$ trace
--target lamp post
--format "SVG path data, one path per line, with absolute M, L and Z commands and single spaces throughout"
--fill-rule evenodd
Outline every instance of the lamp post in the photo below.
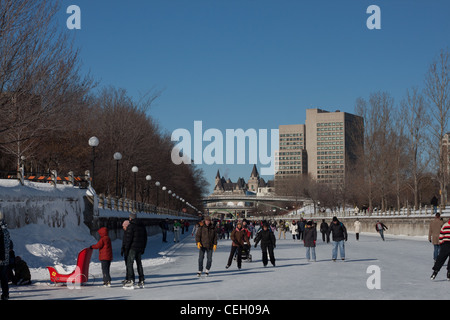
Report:
M 90 138 L 88 142 L 90 144 L 88 145 L 92 147 L 92 167 L 91 182 L 91 186 L 94 187 L 94 179 L 95 161 L 95 149 L 99 144 L 99 139 L 96 137 L 94 136 Z
M 166 205 L 165 202 L 165 192 L 167 188 L 164 186 L 162 187 L 163 193 L 163 197 L 164 209 Z
M 174 210 L 176 210 L 176 193 L 172 193 L 172 196 L 174 200 Z
M 150 182 L 152 178 L 151 175 L 147 175 L 146 177 L 147 183 L 147 196 L 148 200 L 147 200 L 150 204 Z
M 116 162 L 116 197 L 119 197 L 119 183 L 118 179 L 119 173 L 119 162 L 122 158 L 122 154 L 118 152 L 116 152 L 113 156 L 113 157 Z
M 138 168 L 137 166 L 133 166 L 132 169 L 133 174 L 134 172 L 134 197 L 135 207 L 136 205 L 136 201 L 137 197 L 136 199 L 137 189 L 137 176 Z
M 170 209 L 170 198 L 172 197 L 170 197 L 172 193 L 172 191 L 170 190 L 168 190 L 168 209 Z
M 157 193 L 156 200 L 156 207 L 160 206 L 159 205 L 159 189 L 160 183 L 158 180 L 155 184 Z

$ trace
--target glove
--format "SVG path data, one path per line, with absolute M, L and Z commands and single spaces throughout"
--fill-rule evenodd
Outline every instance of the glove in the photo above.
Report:
M 213 251 L 215 252 L 217 248 L 217 245 L 213 245 Z
M 255 243 L 254 247 L 257 248 L 257 243 Z
M 199 250 L 202 246 L 200 242 L 198 242 L 197 245 L 197 246 Z

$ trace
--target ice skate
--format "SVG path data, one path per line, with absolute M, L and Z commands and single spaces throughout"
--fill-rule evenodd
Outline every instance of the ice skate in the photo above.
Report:
M 125 289 L 133 290 L 134 288 L 134 281 L 129 280 L 125 282 L 123 286 L 124 290 Z
M 434 280 L 436 277 L 438 273 L 437 271 L 434 271 L 430 278 L 432 280 Z

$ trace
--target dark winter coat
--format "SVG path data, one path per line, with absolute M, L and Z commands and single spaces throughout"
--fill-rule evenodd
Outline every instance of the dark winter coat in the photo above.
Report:
M 99 236 L 100 234 L 100 239 L 97 244 L 91 246 L 92 249 L 99 249 L 99 260 L 102 261 L 112 261 L 113 257 L 111 241 L 108 235 L 108 229 L 105 227 L 103 227 L 98 230 Z
M 236 247 L 243 246 L 244 246 L 244 243 L 249 241 L 246 230 L 245 231 L 242 227 L 241 229 L 235 228 L 232 232 L 230 237 L 232 241 L 232 246 Z
M 141 221 L 137 219 L 132 219 L 124 234 L 123 245 L 122 249 L 126 257 L 127 256 L 131 248 L 136 252 L 143 254 L 145 250 L 147 243 L 147 232 L 145 227 Z
M 217 245 L 217 234 L 215 229 L 212 223 L 210 223 L 208 227 L 205 223 L 199 227 L 196 233 L 196 243 L 201 243 L 202 247 L 206 248 L 207 250 L 212 249 L 214 245 Z
M 328 232 L 329 227 L 327 223 L 326 222 L 322 222 L 320 226 L 320 232 L 324 233 Z
M 276 246 L 276 239 L 273 232 L 268 228 L 267 230 L 261 229 L 257 234 L 254 240 L 255 244 L 255 248 L 260 241 L 261 243 L 261 249 L 263 250 L 269 247 L 275 248 Z
M 2 220 L 0 223 L 0 266 L 5 266 L 9 265 L 10 261 L 9 260 L 10 244 L 11 244 L 9 232 L 6 227 L 5 223 Z
M 381 230 L 385 230 L 389 229 L 383 224 L 384 223 L 378 222 L 375 224 L 375 228 L 378 233 Z
M 15 273 L 14 277 L 15 277 L 14 281 L 17 283 L 18 282 L 25 283 L 31 281 L 31 274 L 28 266 L 26 262 L 19 257 L 15 257 L 15 264 L 14 269 Z
M 304 246 L 307 247 L 315 247 L 316 245 L 317 235 L 317 231 L 314 225 L 307 225 L 305 226 L 304 235 Z
M 330 225 L 329 227 L 328 236 L 331 234 L 332 234 L 332 240 L 335 241 L 340 241 L 344 240 L 347 241 L 347 232 L 346 228 L 342 222 L 338 221 L 335 224 L 333 220 Z

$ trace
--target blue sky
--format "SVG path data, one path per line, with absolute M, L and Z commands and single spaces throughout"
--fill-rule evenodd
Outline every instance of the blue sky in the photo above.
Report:
M 203 121 L 203 129 L 216 128 L 224 132 L 228 129 L 277 129 L 279 125 L 304 123 L 307 108 L 319 107 L 330 111 L 339 110 L 354 113 L 355 99 L 380 90 L 389 92 L 399 102 L 407 89 L 413 86 L 421 87 L 428 65 L 441 49 L 450 48 L 450 1 L 446 0 L 369 0 L 134 0 L 130 1 L 118 0 L 63 0 L 61 4 L 61 17 L 64 22 L 69 16 L 65 11 L 70 4 L 81 7 L 82 29 L 74 32 L 84 66 L 104 86 L 111 85 L 127 89 L 129 94 L 137 98 L 152 87 L 164 91 L 149 113 L 169 133 L 181 127 L 193 132 L 194 120 Z M 248 180 L 253 165 L 217 166 L 203 166 L 206 176 L 213 186 L 216 169 L 234 181 L 241 176 Z M 366 27 L 367 7 L 374 4 L 381 8 L 381 30 L 370 30 Z

